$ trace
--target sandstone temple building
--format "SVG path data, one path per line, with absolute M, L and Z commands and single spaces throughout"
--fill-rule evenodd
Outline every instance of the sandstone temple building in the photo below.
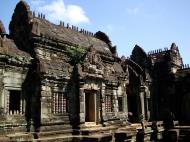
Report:
M 22 138 L 30 139 L 29 137 L 35 133 L 34 138 L 39 138 L 50 135 L 54 132 L 61 135 L 65 134 L 69 137 L 87 135 L 93 131 L 102 132 L 99 137 L 103 137 L 109 139 L 107 135 L 113 133 L 116 141 L 119 134 L 127 133 L 127 137 L 137 136 L 137 130 L 132 127 L 133 124 L 160 121 L 165 121 L 170 114 L 181 124 L 190 125 L 190 69 L 188 65 L 184 65 L 178 48 L 175 43 L 172 43 L 170 48 L 162 50 L 160 49 L 146 53 L 140 46 L 135 45 L 130 58 L 118 57 L 116 46 L 112 46 L 110 39 L 105 33 L 99 31 L 94 34 L 86 30 L 60 22 L 60 25 L 56 25 L 45 19 L 45 15 L 32 13 L 29 6 L 25 1 L 20 1 L 16 6 L 9 25 L 9 34 L 7 34 L 2 22 L 0 20 L 0 136 L 8 135 L 18 132 Z M 22 132 L 27 132 L 21 136 Z

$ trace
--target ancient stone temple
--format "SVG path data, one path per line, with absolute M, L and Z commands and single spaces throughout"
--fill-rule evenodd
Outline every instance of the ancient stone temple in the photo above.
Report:
M 17 121 L 19 117 L 23 117 L 23 122 L 29 132 L 34 126 L 34 131 L 42 131 L 46 129 L 60 129 L 60 127 L 68 127 L 71 125 L 76 126 L 84 124 L 88 122 L 95 125 L 102 124 L 105 122 L 113 120 L 127 120 L 127 97 L 126 93 L 127 71 L 123 69 L 120 63 L 121 61 L 116 55 L 114 47 L 112 47 L 108 38 L 103 32 L 98 32 L 94 35 L 88 31 L 80 30 L 76 27 L 67 25 L 60 23 L 60 25 L 55 25 L 46 20 L 42 14 L 35 18 L 35 14 L 31 12 L 29 7 L 24 1 L 20 1 L 17 5 L 13 14 L 9 27 L 10 35 L 6 35 L 1 27 L 1 42 L 2 66 L 1 81 L 2 93 L 1 98 L 2 102 L 1 106 L 2 114 L 8 119 Z M 14 116 L 12 117 L 6 117 L 8 115 Z
M 25 81 L 32 59 L 29 53 L 19 50 L 13 40 L 9 38 L 9 35 L 7 35 L 1 22 L 0 23 L 0 65 L 1 63 L 0 70 L 1 73 L 0 78 L 0 82 L 1 86 L 0 93 L 0 110 L 1 108 L 0 115 L 1 120 L 4 124 L 4 122 L 15 124 L 26 124 L 25 113 L 25 108 L 26 104 L 25 97 L 23 89 L 23 85 Z
M 141 121 L 142 117 L 147 120 L 151 119 L 150 118 L 150 111 L 151 105 L 150 96 L 150 92 L 151 88 L 150 88 L 152 80 L 150 72 L 150 70 L 149 70 L 151 65 L 150 60 L 145 52 L 142 48 L 137 45 L 133 49 L 131 57 L 125 61 L 125 64 L 128 66 L 129 78 L 126 90 L 127 94 L 128 102 L 128 112 L 132 112 L 134 121 L 135 122 Z
M 133 50 L 130 58 L 118 57 L 116 46 L 112 46 L 110 39 L 106 34 L 100 31 L 95 33 L 61 22 L 58 26 L 45 19 L 45 15 L 41 14 L 36 15 L 35 12 L 31 12 L 30 8 L 26 2 L 20 1 L 16 6 L 9 27 L 9 34 L 7 34 L 2 22 L 0 22 L 0 127 L 0 136 L 16 140 L 48 139 L 50 135 L 54 135 L 54 140 L 59 137 L 61 141 L 65 140 L 88 141 L 92 140 L 101 141 L 109 141 L 113 140 L 117 141 L 132 140 L 141 138 L 141 135 L 149 137 L 153 131 L 162 134 L 163 130 L 162 122 L 158 122 L 160 132 L 150 127 L 152 123 L 147 121 L 162 121 L 170 113 L 175 114 L 175 119 L 185 124 L 190 123 L 190 107 L 188 101 L 190 92 L 189 88 L 190 80 L 190 70 L 188 65 L 184 65 L 177 46 L 173 43 L 170 49 L 152 51 L 147 54 L 140 46 L 136 45 Z M 18 135 L 11 135 L 18 132 Z
M 152 81 L 153 79 L 152 86 L 152 98 L 153 104 L 152 115 L 153 119 L 157 119 L 162 120 L 170 113 L 174 113 L 173 114 L 177 120 L 188 123 L 190 122 L 189 115 L 189 106 L 187 103 L 189 90 L 187 86 L 188 86 L 189 82 L 189 65 L 183 65 L 182 59 L 180 55 L 179 50 L 175 43 L 172 43 L 171 48 L 169 49 L 165 49 L 163 52 L 161 49 L 154 51 L 149 54 L 150 59 L 151 57 L 152 67 Z

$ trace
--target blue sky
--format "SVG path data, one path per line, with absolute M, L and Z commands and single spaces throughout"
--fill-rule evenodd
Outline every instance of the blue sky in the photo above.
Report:
M 129 56 L 136 43 L 143 48 L 147 52 L 152 50 L 157 49 L 168 47 L 169 48 L 172 42 L 175 42 L 179 48 L 181 54 L 185 63 L 189 63 L 190 55 L 189 57 L 190 34 L 190 0 L 25 0 L 30 5 L 31 9 L 36 11 L 43 12 L 49 20 L 55 23 L 59 23 L 59 20 L 61 20 L 86 29 L 92 32 L 95 32 L 100 30 L 107 33 L 111 40 L 113 45 L 117 45 L 119 55 Z M 16 4 L 20 0 L 0 0 L 0 20 L 2 20 L 7 30 L 13 12 Z

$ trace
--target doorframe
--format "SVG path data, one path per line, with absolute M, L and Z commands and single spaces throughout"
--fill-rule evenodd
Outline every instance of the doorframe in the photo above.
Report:
M 99 115 L 99 111 L 98 113 L 99 109 L 97 108 L 98 104 L 97 106 L 98 101 L 97 97 L 98 93 L 98 90 L 84 90 L 84 103 L 85 101 L 84 105 L 85 103 L 84 108 L 85 121 L 86 125 L 87 123 L 96 124 L 98 122 L 99 118 L 97 116 Z M 90 122 L 86 121 L 86 94 L 88 93 L 93 93 L 94 99 L 95 110 L 93 111 L 95 111 L 94 114 L 95 112 L 94 118 L 95 116 L 95 121 Z

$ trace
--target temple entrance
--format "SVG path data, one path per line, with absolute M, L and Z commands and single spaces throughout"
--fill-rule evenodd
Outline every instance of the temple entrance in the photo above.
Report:
M 133 95 L 129 95 L 127 99 L 128 99 L 128 111 L 130 114 L 129 118 L 130 116 L 129 120 L 130 119 L 129 121 L 133 122 L 133 123 L 138 121 L 138 109 L 137 96 Z
M 96 122 L 96 103 L 95 99 L 96 101 L 96 96 L 95 92 L 89 92 L 91 91 L 85 93 L 85 122 Z

